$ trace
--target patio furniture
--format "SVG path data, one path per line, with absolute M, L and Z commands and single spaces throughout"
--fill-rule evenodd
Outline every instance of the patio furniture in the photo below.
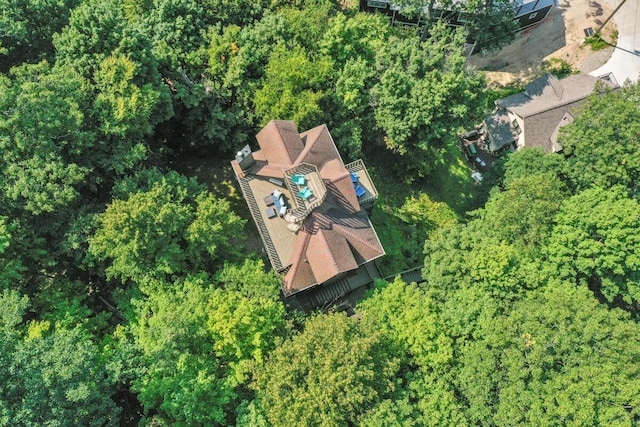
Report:
M 366 191 L 362 186 L 358 185 L 354 187 L 356 195 L 358 198 L 362 196 L 366 193 Z
M 271 208 L 267 208 L 265 212 L 267 216 L 267 218 L 272 218 L 276 216 L 277 214 L 275 209 L 270 207 Z
M 358 181 L 358 177 L 356 173 L 351 173 L 351 178 L 353 183 L 359 182 Z
M 275 178 L 269 178 L 269 182 L 270 182 L 281 187 L 285 184 L 284 183 L 283 180 Z
M 273 198 L 276 199 L 281 198 L 279 197 L 283 194 L 278 190 L 275 190 L 272 194 Z
M 274 203 L 274 199 L 273 195 L 270 194 L 270 195 L 264 197 L 264 199 L 263 199 L 267 207 L 268 206 L 272 206 Z
M 308 200 L 311 196 L 312 198 L 313 194 L 311 190 L 308 187 L 304 187 L 298 194 L 304 200 Z
M 285 214 L 283 212 L 283 208 L 286 213 L 286 205 L 281 195 L 277 198 L 274 197 L 274 202 L 276 211 L 281 215 Z
M 294 183 L 299 186 L 305 185 L 306 181 L 305 176 L 303 175 L 297 174 L 293 174 L 291 178 Z

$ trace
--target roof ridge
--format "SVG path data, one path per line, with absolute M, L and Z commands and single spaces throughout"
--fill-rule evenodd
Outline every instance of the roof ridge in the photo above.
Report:
M 303 149 L 298 156 L 293 162 L 293 165 L 296 166 L 301 163 L 304 163 L 308 154 L 319 139 L 325 129 L 328 133 L 328 128 L 326 124 L 322 124 L 306 131 L 299 135 L 305 135 L 307 138 L 315 134 L 315 138 L 306 140 L 305 145 Z M 317 130 L 317 132 L 313 132 Z
M 358 235 L 352 232 L 349 228 L 344 226 L 340 224 L 333 224 L 334 229 L 338 228 L 338 231 L 351 237 L 355 240 L 363 244 L 369 248 L 370 249 L 374 250 L 378 250 L 378 246 L 376 245 L 371 244 L 370 242 L 365 239 L 363 239 Z
M 284 150 L 287 154 L 288 158 L 288 152 L 283 136 L 281 132 L 281 128 L 279 125 L 279 121 L 275 120 L 273 120 L 273 126 L 274 126 L 276 130 L 275 134 L 277 135 L 276 139 L 279 144 Z
M 523 119 L 528 118 L 535 116 L 555 110 L 561 108 L 568 106 L 570 104 L 576 103 L 581 101 L 585 99 L 591 95 L 587 95 L 586 97 L 577 98 L 568 100 L 565 102 L 555 105 L 551 108 L 543 109 L 539 109 L 535 110 L 529 114 L 525 115 L 521 115 Z
M 325 229 L 319 228 L 318 231 L 315 236 L 318 237 L 322 236 L 322 242 L 323 242 L 328 254 L 329 254 L 332 261 L 332 263 L 335 269 L 335 271 L 340 271 L 340 268 L 337 262 L 331 247 L 329 244 L 325 235 L 325 232 L 330 231 Z
M 293 280 L 302 262 L 302 258 L 306 253 L 312 234 L 304 231 L 302 234 L 304 235 L 298 250 L 292 253 L 290 259 L 289 263 L 291 266 L 290 272 Z M 288 284 L 291 285 L 291 283 Z

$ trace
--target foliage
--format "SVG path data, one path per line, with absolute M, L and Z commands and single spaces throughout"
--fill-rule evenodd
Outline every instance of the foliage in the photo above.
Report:
M 515 37 L 518 26 L 517 22 L 513 18 L 513 3 L 508 0 L 499 0 L 488 2 L 480 0 L 473 0 L 462 3 L 458 3 L 453 0 L 444 1 L 444 4 L 452 4 L 454 9 L 460 7 L 467 16 L 471 18 L 471 22 L 467 27 L 468 35 L 468 39 L 476 43 L 476 49 L 482 49 L 497 50 L 503 46 L 509 44 Z
M 117 136 L 128 139 L 139 140 L 143 137 L 151 134 L 156 123 L 152 119 L 153 114 L 159 106 L 162 97 L 169 94 L 165 91 L 157 91 L 150 82 L 140 87 L 134 83 L 137 77 L 140 65 L 123 56 L 117 57 L 108 57 L 101 63 L 95 76 L 96 86 L 99 91 L 94 104 L 102 125 L 103 134 Z
M 521 249 L 527 248 L 531 249 L 544 246 L 545 241 L 550 233 L 552 219 L 567 195 L 568 191 L 562 182 L 551 173 L 529 175 L 510 180 L 503 191 L 497 192 L 488 200 L 481 214 L 482 227 L 492 231 L 493 236 L 510 244 L 518 243 Z
M 10 224 L 7 224 L 6 217 L 0 217 L 0 290 L 3 290 L 15 284 L 15 282 L 22 278 L 22 273 L 25 268 L 20 259 L 16 254 L 12 253 L 11 246 L 13 238 L 12 231 L 16 228 Z
M 302 129 L 308 129 L 317 123 L 322 113 L 321 102 L 325 95 L 322 86 L 331 68 L 331 64 L 326 57 L 313 58 L 302 48 L 287 49 L 280 44 L 272 54 L 265 71 L 265 80 L 262 86 L 255 94 L 255 110 L 263 125 L 273 118 L 280 119 L 292 120 Z
M 607 42 L 598 34 L 590 37 L 585 37 L 584 42 L 584 44 L 589 45 L 593 51 L 596 51 L 604 49 L 610 46 L 611 46 L 611 44 Z
M 548 153 L 539 147 L 525 147 L 515 153 L 509 154 L 504 165 L 504 186 L 510 186 L 512 182 L 516 180 L 533 176 L 547 176 L 551 175 L 556 177 L 568 186 L 570 183 L 567 170 L 567 164 L 564 158 L 554 153 Z
M 556 217 L 552 235 L 548 246 L 549 260 L 557 266 L 560 277 L 587 285 L 608 301 L 613 303 L 619 296 L 628 304 L 640 301 L 640 257 L 640 231 L 638 227 L 640 219 L 640 207 L 637 199 L 630 199 L 622 187 L 614 187 L 610 189 L 593 188 L 582 192 L 567 200 Z
M 81 2 L 77 0 L 27 0 L 21 1 L 1 0 L 0 5 L 0 51 L 0 72 L 6 72 L 12 66 L 16 66 L 26 62 L 36 62 L 42 59 L 51 59 L 54 55 L 52 40 L 53 34 L 60 31 L 68 22 L 71 10 Z
M 483 77 L 466 69 L 465 58 L 462 54 L 463 37 L 461 33 L 452 33 L 441 24 L 432 30 L 431 38 L 422 43 L 412 38 L 391 40 L 378 54 L 377 67 L 381 78 L 372 90 L 375 115 L 378 126 L 384 131 L 387 147 L 401 156 L 409 170 L 421 177 L 433 172 L 434 165 L 442 158 L 444 145 L 452 143 L 452 139 L 469 120 L 478 115 L 483 104 L 481 88 L 483 84 Z
M 564 78 L 570 75 L 579 72 L 572 68 L 571 64 L 560 58 L 551 58 L 547 61 L 543 61 L 542 67 L 545 72 L 548 72 L 554 75 L 560 79 Z
M 512 311 L 506 316 L 485 321 L 481 327 L 485 337 L 465 345 L 460 358 L 462 365 L 459 371 L 459 388 L 469 405 L 467 411 L 470 421 L 475 424 L 510 425 L 517 424 L 632 425 L 638 418 L 636 406 L 640 393 L 636 378 L 638 374 L 635 359 L 640 348 L 637 336 L 637 324 L 631 322 L 617 310 L 609 310 L 596 302 L 585 289 L 563 284 L 551 287 L 542 292 L 535 292 L 525 300 L 515 304 Z
M 570 175 L 578 190 L 594 186 L 605 188 L 618 184 L 625 186 L 634 193 L 640 190 L 637 185 L 640 180 L 640 146 L 639 141 L 640 123 L 637 119 L 640 109 L 640 84 L 626 86 L 618 91 L 592 95 L 572 124 L 566 126 L 561 129 L 559 143 L 563 146 L 568 162 Z
M 0 110 L 7 113 L 0 116 L 0 148 L 2 152 L 0 167 L 2 192 L 11 200 L 17 201 L 25 209 L 35 215 L 60 209 L 73 202 L 78 197 L 78 189 L 84 181 L 91 167 L 85 163 L 82 155 L 94 145 L 95 134 L 87 125 L 88 120 L 86 111 L 90 109 L 90 89 L 83 79 L 69 70 L 56 68 L 52 70 L 45 62 L 35 65 L 28 65 L 12 70 L 11 79 L 0 79 Z
M 364 331 L 355 321 L 340 314 L 315 316 L 307 321 L 303 332 L 292 337 L 273 351 L 267 361 L 256 372 L 254 387 L 257 393 L 257 402 L 270 425 L 277 426 L 289 425 L 310 426 L 335 426 L 355 422 L 359 414 L 372 407 L 393 389 L 397 370 L 397 360 L 385 353 L 385 344 L 381 336 L 374 331 Z
M 225 263 L 224 267 L 216 273 L 216 280 L 227 289 L 236 291 L 248 298 L 253 299 L 260 297 L 275 299 L 279 298 L 280 294 L 280 282 L 277 276 L 273 272 L 267 273 L 264 272 L 265 266 L 262 260 L 245 259 L 242 265 Z
M 136 322 L 131 327 L 136 346 L 142 351 L 138 365 L 146 367 L 138 373 L 134 386 L 140 393 L 139 397 L 147 412 L 159 411 L 162 417 L 171 423 L 188 424 L 223 424 L 233 408 L 233 404 L 241 391 L 240 387 L 248 381 L 253 363 L 262 361 L 266 353 L 273 348 L 275 337 L 280 334 L 284 325 L 284 307 L 277 299 L 259 296 L 248 298 L 235 290 L 209 287 L 205 277 L 190 277 L 169 287 L 164 284 L 158 287 L 143 300 L 137 302 Z
M 434 202 L 426 193 L 422 193 L 417 197 L 408 197 L 403 205 L 398 212 L 404 217 L 407 222 L 417 224 L 427 230 L 428 233 L 440 228 L 448 227 L 457 222 L 458 219 L 456 214 L 449 206 L 442 202 Z
M 239 233 L 244 222 L 230 211 L 228 201 L 218 199 L 199 188 L 197 184 L 176 173 L 170 173 L 164 177 L 156 171 L 140 174 L 141 183 L 139 191 L 133 190 L 126 199 L 114 200 L 99 218 L 99 225 L 94 237 L 90 241 L 90 253 L 100 260 L 109 260 L 110 264 L 106 269 L 107 277 L 125 281 L 129 279 L 139 281 L 146 276 L 161 277 L 179 276 L 191 272 L 208 270 L 212 262 L 224 254 L 228 258 L 232 248 L 231 237 Z M 135 185 L 131 182 L 122 185 Z
M 557 425 L 636 425 L 640 419 L 638 318 L 640 293 L 638 180 L 640 176 L 639 127 L 640 84 L 629 84 L 612 93 L 600 88 L 561 131 L 564 156 L 526 148 L 509 156 L 474 186 L 455 140 L 460 130 L 474 124 L 493 99 L 523 88 L 485 88 L 483 77 L 466 67 L 462 50 L 466 40 L 476 39 L 479 48 L 495 48 L 512 37 L 511 6 L 504 0 L 441 3 L 471 18 L 464 35 L 429 21 L 420 41 L 414 29 L 391 28 L 383 15 L 355 13 L 352 1 L 314 0 L 19 0 L 0 0 L 0 329 L 0 425 L 355 425 L 372 426 Z M 280 297 L 280 278 L 241 246 L 244 221 L 231 211 L 227 194 L 239 191 L 210 167 L 210 158 L 239 149 L 260 124 L 272 118 L 294 119 L 301 130 L 327 123 L 344 160 L 364 155 L 381 196 L 371 218 L 388 255 L 379 264 L 387 275 L 424 263 L 422 284 L 382 283 L 357 308 L 358 315 L 287 313 Z M 211 185 L 218 198 L 195 180 L 172 172 L 177 159 L 203 157 L 183 168 Z M 562 73 L 572 72 L 560 59 L 553 64 Z
M 0 298 L 0 304 L 3 309 L 2 323 L 3 335 L 0 341 L 0 359 L 3 363 L 2 383 L 0 387 L 0 406 L 2 410 L 0 425 L 86 425 L 90 426 L 117 425 L 119 411 L 109 396 L 110 390 L 98 348 L 82 327 L 66 329 L 57 325 L 51 331 L 49 322 L 31 321 L 28 329 L 20 327 L 28 301 L 26 297 L 21 297 L 17 292 L 5 290 Z

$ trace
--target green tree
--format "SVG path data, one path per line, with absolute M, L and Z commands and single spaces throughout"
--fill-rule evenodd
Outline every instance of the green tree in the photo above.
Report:
M 19 65 L 25 62 L 33 62 L 43 59 L 52 59 L 54 55 L 52 40 L 53 34 L 61 30 L 68 22 L 71 9 L 79 4 L 79 0 L 25 0 L 21 1 L 1 0 L 0 5 L 0 51 L 0 72 L 7 72 L 10 67 Z
M 391 344 L 392 351 L 400 360 L 401 368 L 397 376 L 402 379 L 397 394 L 389 401 L 384 401 L 363 416 L 362 425 L 397 425 L 460 426 L 466 423 L 462 413 L 462 403 L 458 399 L 452 386 L 454 367 L 454 353 L 453 342 L 439 318 L 439 306 L 431 296 L 415 284 L 406 284 L 398 278 L 393 282 L 386 284 L 360 305 L 362 320 L 371 330 L 380 331 Z M 392 402 L 400 402 L 395 408 Z
M 509 180 L 503 191 L 495 192 L 490 198 L 479 214 L 481 227 L 496 238 L 530 251 L 535 251 L 542 248 L 551 231 L 553 217 L 569 194 L 564 184 L 552 172 L 543 174 L 528 175 L 511 180 L 511 174 L 508 175 Z
M 459 358 L 460 364 L 457 383 L 462 396 L 468 403 L 467 413 L 472 424 L 505 426 L 510 425 L 634 425 L 639 419 L 640 386 L 636 380 L 639 374 L 636 360 L 640 351 L 638 336 L 638 325 L 618 310 L 611 310 L 599 304 L 586 289 L 553 282 L 543 291 L 533 293 L 525 299 L 515 304 L 508 315 L 485 320 L 476 336 L 481 338 L 466 344 Z
M 263 297 L 276 299 L 280 297 L 280 291 L 281 283 L 279 279 L 273 272 L 265 273 L 265 266 L 262 260 L 246 259 L 241 265 L 235 264 L 225 263 L 224 267 L 215 274 L 216 281 L 227 289 L 237 291 L 248 298 L 252 298 Z
M 31 321 L 27 329 L 23 322 L 24 312 L 28 305 L 28 298 L 20 296 L 18 292 L 5 290 L 0 297 L 2 336 L 0 340 L 0 359 L 3 363 L 2 380 L 0 391 L 0 425 L 15 426 L 50 425 L 83 425 L 92 426 L 117 425 L 119 421 L 119 410 L 110 398 L 111 391 L 99 350 L 83 327 L 66 328 L 59 324 L 54 327 L 47 321 Z
M 637 199 L 630 199 L 623 187 L 617 186 L 606 190 L 599 188 L 588 189 L 565 201 L 555 219 L 555 225 L 547 248 L 549 260 L 557 267 L 560 277 L 585 285 L 611 303 L 618 302 L 620 297 L 627 304 L 635 304 L 633 310 L 637 313 L 640 297 L 640 230 L 638 226 L 640 219 L 640 207 Z
M 57 210 L 74 201 L 91 168 L 84 162 L 82 155 L 94 146 L 95 134 L 87 125 L 87 113 L 90 109 L 90 88 L 81 77 L 67 69 L 51 69 L 45 62 L 35 65 L 28 65 L 12 70 L 11 79 L 0 79 L 0 110 L 7 112 L 0 117 L 0 148 L 3 154 L 0 160 L 1 187 L 6 197 L 19 203 L 21 207 L 36 215 Z
M 457 134 L 463 126 L 481 113 L 484 81 L 482 76 L 467 69 L 462 49 L 464 38 L 461 32 L 453 33 L 442 25 L 435 26 L 428 40 L 421 43 L 413 37 L 393 38 L 377 53 L 377 66 L 380 78 L 372 90 L 372 98 L 377 126 L 384 131 L 387 148 L 400 155 L 403 162 L 401 169 L 409 168 L 413 175 L 424 176 L 429 174 L 440 159 L 445 145 L 454 143 Z
M 89 253 L 98 259 L 110 262 L 106 270 L 107 278 L 125 281 L 131 279 L 138 282 L 146 276 L 159 277 L 170 277 L 208 270 L 214 261 L 233 254 L 232 237 L 239 235 L 245 222 L 232 212 L 227 201 L 216 198 L 193 180 L 172 172 L 164 176 L 155 169 L 140 174 L 137 178 L 126 180 L 116 189 L 116 197 L 122 198 L 114 200 L 100 217 L 97 231 L 90 241 Z
M 317 315 L 306 322 L 304 331 L 292 337 L 272 351 L 267 361 L 256 370 L 254 387 L 257 393 L 257 403 L 270 425 L 277 426 L 291 425 L 306 426 L 336 426 L 356 422 L 360 414 L 375 406 L 377 402 L 385 398 L 394 387 L 398 364 L 396 359 L 385 352 L 386 345 L 381 335 L 373 331 L 365 331 L 353 320 L 341 314 Z
M 338 13 L 329 20 L 328 26 L 319 43 L 322 54 L 330 56 L 338 68 L 344 67 L 349 60 L 359 59 L 371 65 L 375 64 L 376 54 L 384 45 L 390 33 L 390 29 L 386 18 L 381 15 L 364 14 L 356 14 L 352 16 L 348 16 L 343 13 Z
M 266 68 L 264 84 L 255 94 L 255 110 L 263 125 L 272 119 L 280 119 L 293 120 L 302 129 L 307 129 L 317 125 L 323 113 L 321 103 L 325 95 L 325 90 L 331 69 L 331 63 L 329 59 L 322 56 L 313 59 L 303 48 L 288 49 L 281 45 L 272 54 Z
M 169 97 L 167 89 L 159 90 L 149 83 L 140 86 L 135 83 L 138 78 L 140 65 L 124 56 L 112 57 L 106 58 L 100 65 L 95 77 L 97 93 L 95 104 L 95 108 L 101 124 L 101 130 L 105 135 L 137 141 L 151 134 L 158 121 L 166 118 L 154 116 L 161 104 L 168 101 L 163 99 Z
M 541 147 L 524 147 L 516 152 L 508 155 L 503 166 L 504 172 L 504 184 L 508 186 L 516 179 L 534 175 L 542 175 L 550 173 L 557 176 L 564 182 L 568 184 L 569 180 L 567 176 L 567 163 L 564 157 L 545 152 Z
M 6 289 L 17 281 L 22 278 L 22 274 L 24 267 L 20 259 L 11 249 L 11 245 L 13 237 L 11 232 L 16 228 L 11 224 L 7 224 L 7 219 L 4 217 L 0 217 L 0 289 Z
M 251 376 L 251 366 L 261 361 L 273 347 L 275 337 L 282 334 L 284 326 L 284 307 L 278 299 L 259 296 L 248 298 L 236 290 L 209 287 L 206 277 L 191 277 L 170 286 L 162 284 L 151 291 L 147 298 L 136 303 L 136 320 L 131 327 L 135 344 L 141 351 L 139 366 L 144 366 L 134 381 L 134 389 L 140 393 L 139 398 L 147 412 L 158 412 L 166 422 L 190 425 L 220 425 L 231 419 L 235 406 Z
M 640 84 L 632 84 L 614 92 L 592 95 L 572 124 L 562 128 L 559 142 L 563 146 L 569 167 L 570 175 L 578 190 L 594 186 L 605 188 L 618 184 L 625 186 L 635 193 L 639 191 L 638 182 L 640 182 L 640 123 L 637 119 L 639 112 Z

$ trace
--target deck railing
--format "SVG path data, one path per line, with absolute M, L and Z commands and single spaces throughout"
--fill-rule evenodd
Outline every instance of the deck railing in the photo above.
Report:
M 298 223 L 302 222 L 311 211 L 324 203 L 327 191 L 323 181 L 317 169 L 313 164 L 302 163 L 292 168 L 284 171 L 285 183 L 291 194 L 296 208 L 292 210 L 292 215 L 294 218 L 294 222 Z M 310 202 L 305 201 L 299 194 L 298 186 L 293 181 L 292 176 L 297 174 L 306 176 L 313 173 L 318 179 L 312 181 L 318 186 L 319 197 L 317 196 Z
M 366 207 L 373 204 L 377 200 L 378 192 L 370 176 L 364 163 L 361 159 L 359 159 L 346 165 L 345 166 L 348 171 L 352 173 L 363 173 L 366 175 L 368 182 L 367 189 L 370 195 L 365 198 L 359 199 L 359 203 L 361 207 Z
M 283 266 L 278 255 L 273 242 L 265 224 L 255 198 L 249 186 L 249 181 L 254 178 L 249 175 L 239 180 L 241 189 L 249 207 L 252 216 L 262 239 L 273 268 L 277 271 L 282 270 Z

